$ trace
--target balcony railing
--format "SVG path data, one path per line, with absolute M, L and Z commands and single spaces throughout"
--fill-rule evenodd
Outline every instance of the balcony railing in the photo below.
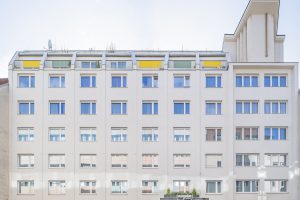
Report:
M 48 60 L 44 62 L 44 65 L 45 63 L 44 68 L 59 68 L 63 69 L 66 68 L 70 68 L 71 66 L 71 60 Z

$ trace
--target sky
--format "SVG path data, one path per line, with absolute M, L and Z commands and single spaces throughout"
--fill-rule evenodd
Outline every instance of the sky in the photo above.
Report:
M 50 38 L 54 49 L 59 50 L 89 49 L 104 50 L 113 42 L 117 50 L 221 50 L 224 33 L 233 33 L 248 3 L 248 0 L 124 0 L 0 0 L 0 77 L 7 77 L 7 66 L 15 51 L 22 50 L 38 50 L 45 49 Z M 285 61 L 294 62 L 300 62 L 300 43 L 299 39 L 300 33 L 300 0 L 281 0 L 278 34 L 286 34 L 285 49 Z

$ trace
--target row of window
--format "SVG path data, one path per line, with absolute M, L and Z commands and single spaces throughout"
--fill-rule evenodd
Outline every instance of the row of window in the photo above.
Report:
M 259 180 L 235 180 L 235 189 L 236 193 L 258 193 L 259 189 Z M 270 180 L 264 180 L 264 191 L 268 193 L 287 193 L 287 180 L 277 180 L 272 179 Z M 67 186 L 65 180 L 48 180 L 48 194 L 51 195 L 66 194 Z M 152 194 L 159 193 L 160 189 L 158 180 L 142 180 L 141 189 L 142 194 Z M 96 194 L 97 187 L 96 180 L 79 180 L 79 188 L 80 194 Z M 128 180 L 111 180 L 111 194 L 128 194 Z M 34 180 L 18 180 L 17 183 L 17 193 L 21 195 L 22 194 L 34 194 Z M 223 192 L 222 181 L 220 180 L 206 180 L 206 194 L 220 194 Z M 191 180 L 173 180 L 173 192 L 191 192 Z
M 237 127 L 236 130 L 235 138 L 237 141 L 242 140 L 250 140 L 255 141 L 259 140 L 259 127 Z M 283 140 L 287 140 L 287 127 L 264 127 L 264 140 L 272 140 L 276 141 Z M 190 127 L 173 127 L 173 142 L 187 142 L 191 141 L 191 136 Z M 159 136 L 158 127 L 143 127 L 141 131 L 141 138 L 142 142 L 159 142 Z M 62 142 L 66 141 L 66 132 L 64 127 L 50 127 L 48 133 L 48 140 L 52 142 Z M 111 127 L 111 142 L 128 142 L 128 134 L 127 127 Z M 19 127 L 17 130 L 17 140 L 23 142 L 34 141 L 35 136 L 35 132 L 33 127 Z M 84 127 L 79 130 L 81 142 L 97 142 L 97 132 L 95 127 Z M 206 132 L 205 137 L 206 141 L 212 142 L 217 141 L 222 141 L 222 128 L 206 128 Z
M 264 114 L 287 114 L 287 101 L 277 101 L 264 101 Z M 259 101 L 236 101 L 236 114 L 259 114 Z M 206 101 L 205 105 L 206 107 L 205 115 L 222 115 L 222 101 Z M 111 115 L 124 115 L 128 114 L 127 109 L 127 101 L 111 101 Z M 65 101 L 49 101 L 49 115 L 65 115 Z M 158 101 L 142 101 L 142 115 L 158 115 Z M 173 101 L 173 114 L 180 114 L 178 115 L 186 114 L 190 114 L 190 101 Z M 80 101 L 80 113 L 83 115 L 96 115 L 96 101 Z M 19 101 L 19 115 L 33 115 L 35 112 L 35 103 L 32 101 Z
M 277 153 L 265 153 L 264 156 L 264 166 L 273 167 L 283 167 L 287 166 L 287 154 Z M 237 153 L 236 156 L 236 167 L 255 167 L 260 165 L 259 160 L 259 154 L 241 154 Z M 191 154 L 173 154 L 173 168 L 191 168 Z M 205 168 L 221 168 L 223 165 L 223 154 L 205 154 Z M 122 154 L 111 154 L 111 168 L 128 168 L 128 154 L 120 153 Z M 151 154 L 142 154 L 142 168 L 159 168 L 159 154 Z M 65 168 L 65 154 L 48 154 L 48 168 Z M 80 158 L 79 160 L 81 168 L 96 168 L 97 162 L 97 154 L 80 154 Z M 34 168 L 35 159 L 34 154 L 18 154 L 18 168 Z
M 264 75 L 264 87 L 287 87 L 287 75 Z M 259 87 L 258 75 L 236 75 L 236 87 Z M 173 80 L 173 88 L 190 88 L 190 75 L 174 75 Z M 96 88 L 96 75 L 92 74 L 84 74 L 80 76 L 80 86 L 83 88 Z M 222 88 L 222 75 L 206 75 L 205 82 L 206 88 Z M 65 88 L 65 75 L 58 74 L 54 75 L 49 75 L 49 88 Z M 35 88 L 35 75 L 19 75 L 18 86 L 20 88 Z M 127 88 L 127 75 L 112 75 L 111 80 L 111 88 Z M 142 78 L 142 84 L 141 82 L 143 88 L 158 88 L 158 75 L 143 75 Z

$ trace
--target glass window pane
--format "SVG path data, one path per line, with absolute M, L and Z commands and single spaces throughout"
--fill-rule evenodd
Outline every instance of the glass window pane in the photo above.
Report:
M 246 114 L 250 114 L 250 102 L 244 102 L 244 113 Z
M 206 86 L 207 88 L 211 88 L 216 87 L 216 77 L 212 76 L 207 76 L 206 79 Z
M 272 87 L 278 87 L 279 86 L 278 81 L 278 76 L 272 76 Z
M 287 103 L 283 102 L 281 103 L 280 104 L 280 113 L 282 114 L 286 114 L 286 104 Z
M 117 76 L 119 77 L 112 77 L 112 87 L 121 87 L 121 77 Z
M 265 140 L 270 140 L 271 138 L 271 129 L 269 128 L 265 128 L 264 135 Z
M 280 87 L 286 87 L 286 76 L 280 76 Z
M 90 87 L 90 77 L 88 76 L 81 76 L 81 87 Z
M 286 140 L 286 128 L 280 128 L 280 140 Z
M 278 114 L 278 103 L 273 102 L 272 105 L 272 113 L 274 114 Z
M 264 86 L 266 87 L 270 87 L 271 86 L 270 81 L 270 76 L 265 76 L 264 79 Z
M 142 81 L 143 87 L 147 88 L 152 87 L 152 77 L 148 76 L 144 76 L 143 78 L 142 76 Z
M 236 87 L 242 87 L 243 86 L 242 83 L 242 76 L 236 76 Z
M 142 108 L 142 113 L 145 114 L 152 114 L 152 103 L 143 103 Z
M 258 114 L 258 103 L 257 102 L 253 102 L 252 105 L 252 114 Z
M 238 114 L 242 114 L 243 113 L 242 108 L 242 102 L 237 102 L 236 105 L 236 113 Z
M 183 88 L 184 86 L 184 77 L 174 77 L 174 87 L 177 88 Z
M 121 114 L 121 103 L 112 103 L 111 106 L 111 113 L 114 114 Z
M 267 101 L 264 105 L 264 110 L 265 114 L 270 114 L 271 112 L 271 104 L 268 102 Z
M 244 87 L 250 87 L 250 76 L 244 76 Z
M 184 114 L 184 103 L 174 103 L 174 114 Z
M 253 76 L 252 79 L 252 87 L 258 87 L 258 77 L 257 76 Z
M 279 138 L 278 128 L 272 128 L 272 140 L 278 140 Z

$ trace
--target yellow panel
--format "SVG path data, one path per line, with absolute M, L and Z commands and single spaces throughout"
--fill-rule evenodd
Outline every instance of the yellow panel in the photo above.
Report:
M 221 68 L 222 66 L 222 62 L 220 61 L 203 61 L 203 67 L 206 68 Z
M 162 61 L 152 60 L 154 61 L 138 61 L 138 64 L 139 68 L 154 68 L 158 69 L 156 68 L 161 68 L 162 64 Z
M 30 60 L 26 61 L 23 61 L 23 68 L 39 68 L 40 66 L 40 61 L 35 60 L 29 61 Z

